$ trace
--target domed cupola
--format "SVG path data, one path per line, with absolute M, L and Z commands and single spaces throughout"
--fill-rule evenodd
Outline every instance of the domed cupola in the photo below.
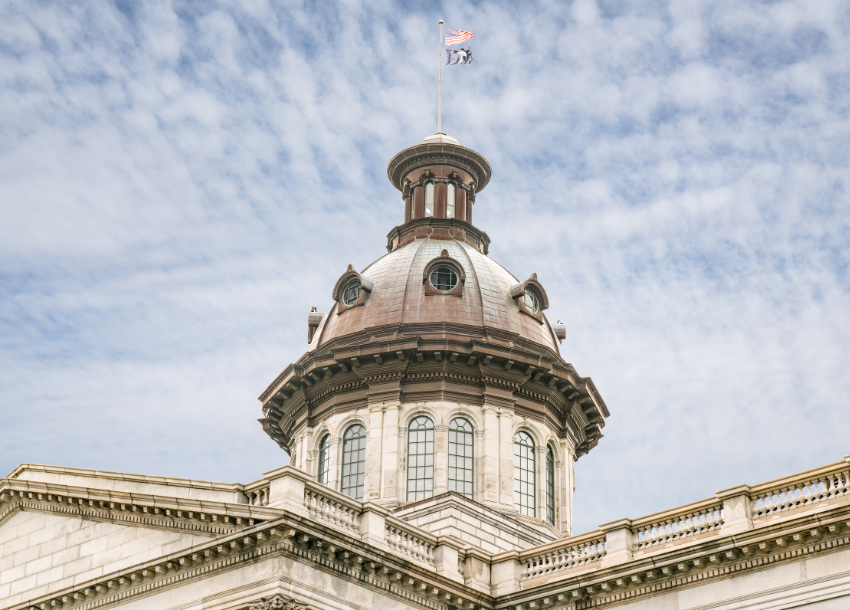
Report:
M 598 443 L 608 410 L 590 378 L 583 378 L 560 355 L 559 344 L 567 335 L 565 324 L 551 324 L 545 314 L 550 304 L 543 282 L 535 273 L 522 281 L 488 257 L 489 236 L 472 225 L 472 206 L 491 178 L 491 168 L 485 157 L 440 132 L 397 154 L 388 165 L 388 179 L 402 194 L 404 221 L 389 232 L 386 254 L 360 272 L 348 264 L 337 278 L 330 278 L 332 305 L 326 315 L 313 309 L 308 316 L 308 352 L 282 372 L 262 394 L 264 430 L 291 455 L 291 463 L 336 490 L 360 500 L 378 502 L 422 526 L 438 504 L 449 503 L 476 523 L 484 513 L 503 516 L 496 526 L 506 537 L 493 549 L 522 548 L 570 533 L 574 461 Z M 465 527 L 461 522 L 440 522 L 431 533 L 458 533 Z

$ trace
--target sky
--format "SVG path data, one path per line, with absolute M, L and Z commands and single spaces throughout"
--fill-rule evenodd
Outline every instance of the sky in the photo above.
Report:
M 247 483 L 289 459 L 261 430 L 259 393 L 307 348 L 305 321 L 311 305 L 329 311 L 333 284 L 349 263 L 361 270 L 385 252 L 386 233 L 404 218 L 401 197 L 385 177 L 391 156 L 436 130 L 438 25 L 472 31 L 473 64 L 447 67 L 443 83 L 443 130 L 485 156 L 494 168 L 492 182 L 476 199 L 475 224 L 492 238 L 490 255 L 520 278 L 536 271 L 550 298 L 549 318 L 569 325 L 560 353 L 583 376 L 591 376 L 611 412 L 599 445 L 576 463 L 575 533 L 624 517 L 634 518 L 711 496 L 724 488 L 757 483 L 841 460 L 850 452 L 850 7 L 846 1 L 710 2 L 684 1 L 370 2 L 129 2 L 6 0 L 0 4 L 0 475 L 24 462 Z

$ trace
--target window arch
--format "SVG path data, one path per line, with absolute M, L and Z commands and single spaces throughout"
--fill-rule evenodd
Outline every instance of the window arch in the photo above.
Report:
M 546 515 L 547 521 L 553 525 L 555 524 L 555 466 L 554 453 L 551 446 L 547 446 L 546 461 Z
M 429 498 L 433 496 L 434 464 L 434 426 L 432 420 L 425 416 L 419 416 L 412 420 L 408 427 L 407 482 L 407 502 Z
M 365 458 L 366 436 L 364 425 L 354 424 L 348 428 L 344 434 L 343 443 L 342 478 L 341 492 L 358 500 L 363 500 L 365 469 Z
M 446 218 L 455 218 L 456 186 L 451 182 L 447 184 L 447 199 L 446 214 Z
M 327 485 L 329 478 L 330 452 L 330 434 L 325 434 L 321 440 L 319 448 L 319 453 L 317 475 L 317 480 L 320 484 Z
M 473 466 L 474 454 L 474 439 L 473 428 L 469 421 L 464 418 L 457 417 L 450 422 L 448 432 L 448 491 L 454 491 L 472 499 L 474 488 L 474 470 Z
M 434 217 L 434 193 L 435 187 L 434 182 L 428 181 L 425 185 L 425 217 Z
M 536 497 L 535 480 L 536 465 L 535 460 L 535 443 L 528 433 L 521 430 L 516 433 L 514 439 L 514 495 L 516 507 L 520 514 L 535 517 L 536 513 L 535 501 Z

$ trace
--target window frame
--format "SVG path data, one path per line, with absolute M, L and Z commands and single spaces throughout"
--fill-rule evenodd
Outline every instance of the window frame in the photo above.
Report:
M 407 427 L 406 482 L 406 502 L 414 502 L 434 497 L 435 451 L 435 426 L 433 420 L 428 415 L 418 415 L 411 420 Z M 410 484 L 420 482 L 424 482 L 424 489 L 420 489 L 418 484 L 414 490 Z M 418 422 L 423 423 L 427 422 L 427 426 L 412 428 Z M 422 465 L 419 459 L 415 460 L 412 458 L 422 458 Z
M 518 512 L 522 515 L 536 518 L 537 508 L 536 503 L 537 499 L 536 472 L 536 444 L 530 433 L 524 430 L 518 430 L 514 435 L 514 504 Z M 530 461 L 530 469 L 526 467 Z
M 451 219 L 455 218 L 456 208 L 456 200 L 457 186 L 452 182 L 448 182 L 446 188 L 446 218 Z
M 429 180 L 424 183 L 424 208 L 423 217 L 428 218 L 435 218 L 435 197 L 436 185 L 433 180 Z M 429 202 L 429 194 L 430 196 L 430 205 Z M 428 212 L 430 207 L 430 213 Z
M 450 256 L 447 249 L 443 249 L 440 255 L 427 263 L 423 272 L 424 296 L 447 296 L 462 297 L 466 278 L 465 272 L 460 262 Z M 430 275 L 436 268 L 442 266 L 450 267 L 458 277 L 458 281 L 455 287 L 448 291 L 442 291 L 433 286 L 430 280 Z
M 321 439 L 319 445 L 317 468 L 317 482 L 324 485 L 329 485 L 330 463 L 330 443 L 331 437 L 330 433 L 326 433 Z
M 451 419 L 448 429 L 447 489 L 470 499 L 474 499 L 475 466 L 475 429 L 471 422 L 465 417 L 459 415 Z M 464 430 L 452 429 L 456 422 L 462 422 L 469 428 Z M 453 456 L 456 460 L 460 459 L 464 460 L 464 466 L 452 465 Z M 453 448 L 464 447 L 464 456 L 453 452 Z M 456 442 L 458 435 L 462 437 L 463 443 Z M 464 487 L 463 492 L 457 489 L 459 483 Z M 462 472 L 463 479 L 457 477 L 458 472 Z M 451 477 L 455 470 L 455 478 Z M 452 441 L 454 433 L 456 440 Z
M 343 436 L 342 457 L 340 468 L 340 492 L 362 502 L 365 489 L 365 455 L 367 436 L 365 426 L 358 421 L 348 426 Z M 360 428 L 359 436 L 348 436 L 355 428 Z M 356 461 L 352 461 L 350 457 L 356 451 L 358 455 Z M 349 444 L 358 441 L 356 448 L 349 449 Z M 352 474 L 350 470 L 352 466 L 356 466 L 356 471 Z M 350 485 L 352 477 L 355 477 L 355 485 Z M 346 467 L 350 469 L 346 475 Z

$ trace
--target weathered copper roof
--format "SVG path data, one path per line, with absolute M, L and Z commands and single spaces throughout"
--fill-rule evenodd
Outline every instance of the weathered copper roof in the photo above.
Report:
M 361 274 L 374 282 L 374 287 L 363 305 L 337 314 L 340 304 L 336 302 L 317 330 L 310 347 L 311 352 L 333 340 L 353 335 L 361 335 L 357 342 L 370 340 L 361 334 L 365 331 L 373 337 L 384 337 L 390 325 L 439 324 L 463 325 L 491 332 L 498 337 L 516 335 L 558 354 L 558 343 L 548 322 L 544 317 L 542 324 L 530 316 L 520 312 L 510 294 L 510 289 L 520 281 L 499 264 L 468 243 L 452 240 L 426 238 L 417 240 L 383 256 L 363 270 Z M 423 274 L 426 266 L 444 250 L 463 267 L 466 277 L 462 297 L 424 295 Z

